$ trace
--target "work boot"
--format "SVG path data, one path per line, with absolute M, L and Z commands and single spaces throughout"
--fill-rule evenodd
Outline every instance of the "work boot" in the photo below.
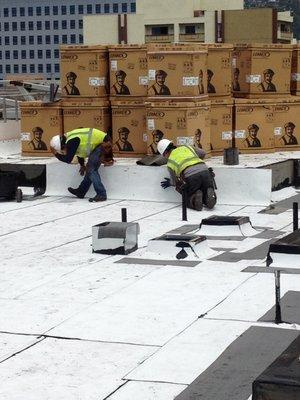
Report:
M 77 188 L 68 187 L 68 191 L 73 195 L 77 197 L 82 199 L 83 197 L 84 199 L 84 194 Z
M 207 193 L 206 204 L 207 208 L 211 209 L 215 206 L 217 199 L 216 193 L 212 187 L 210 187 L 207 189 Z
M 201 211 L 203 207 L 203 194 L 201 190 L 197 190 L 195 194 L 193 196 L 193 208 L 198 211 Z
M 107 197 L 105 196 L 97 195 L 94 197 L 89 199 L 89 202 L 102 202 L 107 200 Z

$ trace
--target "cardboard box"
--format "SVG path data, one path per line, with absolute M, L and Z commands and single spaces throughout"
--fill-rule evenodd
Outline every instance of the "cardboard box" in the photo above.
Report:
M 21 112 L 21 131 L 22 151 L 22 155 L 27 156 L 52 156 L 50 149 L 50 141 L 52 137 L 62 132 L 62 115 L 61 104 L 60 102 L 48 103 L 44 103 L 40 101 L 31 101 L 29 102 L 23 102 L 20 104 Z
M 139 96 L 146 97 L 147 95 L 148 76 L 147 57 L 147 51 L 146 46 L 136 45 L 118 45 L 109 47 L 109 60 L 110 82 L 110 96 L 120 97 L 123 96 Z
M 90 127 L 98 129 L 104 132 L 111 133 L 111 114 L 110 105 L 108 101 L 102 100 L 98 98 L 76 98 L 64 99 L 62 102 L 63 128 L 64 132 L 66 132 L 82 127 Z
M 236 129 L 235 133 L 236 141 L 236 145 L 240 150 L 241 153 L 255 153 L 274 152 L 274 129 L 275 123 L 274 106 L 274 100 L 268 99 L 235 99 L 236 117 Z
M 273 111 L 275 119 L 274 128 L 275 150 L 279 151 L 280 150 L 286 151 L 289 150 L 300 150 L 300 98 L 291 96 L 291 97 L 279 100 L 275 103 L 273 107 Z
M 233 54 L 233 69 L 232 90 L 235 97 L 261 98 L 285 96 L 290 95 L 290 82 L 292 50 L 292 45 L 276 44 L 262 44 L 246 45 L 236 45 Z
M 223 150 L 232 146 L 232 120 L 233 100 L 229 99 L 212 99 L 211 104 L 211 149 L 213 155 L 219 155 L 223 154 Z
M 147 53 L 148 63 L 148 96 L 153 98 L 158 97 L 165 98 L 166 96 L 173 97 L 184 97 L 188 98 L 195 97 L 202 99 L 207 97 L 207 49 L 200 45 L 194 44 L 149 44 Z
M 62 97 L 86 96 L 87 97 L 105 97 L 109 94 L 108 85 L 108 51 L 106 46 L 85 46 L 61 46 L 60 51 L 61 57 L 60 61 L 61 77 Z
M 293 46 L 292 57 L 291 78 L 291 93 L 294 95 L 299 95 L 300 93 L 300 45 L 295 45 Z
M 195 145 L 206 150 L 207 157 L 211 154 L 210 125 L 210 101 L 192 101 L 186 102 L 164 101 L 153 101 L 147 103 L 147 124 L 148 146 L 148 154 L 157 154 L 157 142 L 163 138 L 172 140 L 175 145 Z
M 144 98 L 136 98 L 138 99 L 115 100 L 111 99 L 112 117 L 112 125 L 113 147 L 114 154 L 124 157 L 142 156 L 147 153 L 146 117 L 146 109 L 144 103 Z

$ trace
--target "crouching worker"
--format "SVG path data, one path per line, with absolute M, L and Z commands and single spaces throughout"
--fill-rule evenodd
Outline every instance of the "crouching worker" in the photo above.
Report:
M 158 152 L 162 155 L 167 158 L 167 166 L 170 174 L 170 178 L 165 178 L 165 180 L 161 182 L 161 186 L 165 189 L 170 186 L 175 186 L 176 190 L 181 194 L 183 189 L 186 191 L 187 199 L 187 207 L 200 211 L 201 211 L 204 205 L 211 210 L 216 205 L 216 195 L 214 189 L 214 182 L 212 172 L 208 168 L 203 160 L 206 154 L 204 150 L 193 146 L 182 146 L 176 147 L 169 139 L 163 139 L 157 143 Z
M 110 137 L 106 133 L 94 128 L 79 128 L 66 133 L 62 135 L 57 135 L 52 138 L 50 142 L 50 149 L 57 159 L 66 163 L 71 163 L 76 154 L 80 167 L 79 174 L 84 177 L 78 188 L 73 188 L 69 187 L 68 191 L 79 198 L 84 198 L 92 183 L 97 196 L 89 199 L 90 202 L 99 202 L 108 200 L 106 190 L 100 178 L 99 169 L 101 163 L 105 166 L 112 165 L 113 161 L 112 146 Z M 87 165 L 84 164 L 87 157 Z

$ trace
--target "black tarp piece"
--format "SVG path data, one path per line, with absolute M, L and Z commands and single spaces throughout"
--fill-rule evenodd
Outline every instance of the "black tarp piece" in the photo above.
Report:
M 137 165 L 152 166 L 157 166 L 166 165 L 167 163 L 167 159 L 161 155 L 153 155 L 155 156 L 148 155 L 150 156 L 146 156 L 136 162 Z
M 288 291 L 281 299 L 280 304 L 281 302 L 281 308 L 282 318 L 284 322 L 289 323 L 293 323 L 300 324 L 300 292 L 296 291 Z M 275 305 L 265 314 L 258 321 L 266 322 L 275 321 Z M 300 367 L 300 361 L 299 363 L 299 369 Z M 300 356 L 300 350 L 299 353 Z M 300 400 L 300 396 L 299 399 Z
M 252 400 L 299 400 L 300 396 L 300 334 L 285 351 L 253 382 Z
M 250 220 L 248 216 L 220 216 L 215 215 L 204 219 L 203 218 L 200 227 L 203 225 L 224 226 L 242 225 L 243 224 L 250 223 Z
M 252 383 L 299 335 L 299 331 L 276 328 L 262 327 L 251 327 L 245 333 L 240 336 L 223 352 L 217 360 L 213 363 L 181 393 L 174 400 L 247 400 L 250 396 L 252 392 Z
M 270 244 L 269 252 L 275 253 L 294 254 L 300 254 L 300 230 L 297 230 L 293 232 L 277 240 L 277 241 L 272 244 Z
M 46 165 L 42 164 L 22 164 L 4 163 L 0 163 L 0 171 L 13 171 L 18 173 L 18 186 L 31 187 L 43 189 L 46 190 Z

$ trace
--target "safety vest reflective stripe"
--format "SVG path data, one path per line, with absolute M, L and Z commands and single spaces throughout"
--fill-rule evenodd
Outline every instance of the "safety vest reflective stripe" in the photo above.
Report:
M 199 163 L 203 163 L 204 162 L 197 154 L 195 150 L 192 146 L 181 146 L 172 151 L 168 159 L 168 161 L 167 166 L 175 172 L 176 176 L 178 176 L 188 167 Z
M 102 143 L 106 135 L 106 133 L 94 128 L 81 128 L 66 133 L 67 140 L 65 141 L 67 142 L 72 139 L 76 138 L 80 138 L 80 143 L 76 153 L 77 156 L 84 158 L 88 157 L 91 152 L 100 144 Z

